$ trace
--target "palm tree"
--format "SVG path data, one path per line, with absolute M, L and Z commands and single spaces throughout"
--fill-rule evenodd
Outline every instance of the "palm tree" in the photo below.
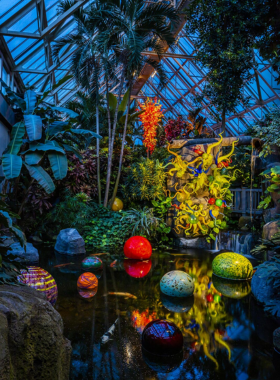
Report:
M 175 9 L 169 4 L 164 2 L 147 4 L 141 0 L 97 0 L 86 10 L 81 9 L 74 14 L 77 23 L 76 28 L 70 35 L 58 40 L 54 46 L 53 55 L 55 59 L 59 59 L 59 51 L 69 44 L 76 47 L 71 63 L 71 69 L 78 84 L 82 86 L 84 90 L 95 94 L 96 104 L 96 128 L 99 124 L 98 120 L 99 116 L 98 107 L 100 95 L 99 90 L 101 83 L 101 76 L 104 72 L 109 136 L 107 176 L 104 200 L 104 206 L 108 205 L 114 144 L 118 119 L 118 111 L 123 92 L 128 90 L 127 105 L 118 174 L 110 204 L 112 205 L 118 189 L 122 166 L 122 161 L 129 115 L 129 109 L 131 101 L 131 90 L 145 64 L 151 65 L 157 72 L 160 80 L 160 86 L 164 86 L 167 78 L 161 65 L 158 61 L 152 59 L 143 53 L 148 50 L 155 51 L 160 59 L 166 45 L 172 47 L 175 41 L 171 30 L 179 20 L 179 16 Z M 118 88 L 117 102 L 114 108 L 116 112 L 111 116 L 109 106 L 109 92 L 114 86 Z M 61 9 L 66 12 L 73 4 L 75 0 L 63 0 L 61 4 Z M 119 70 L 119 80 L 116 74 Z
M 160 63 L 142 54 L 146 51 L 151 50 L 156 52 L 160 58 L 166 45 L 170 47 L 174 44 L 175 40 L 171 30 L 179 20 L 179 15 L 173 7 L 167 3 L 153 3 L 146 4 L 141 0 L 99 0 L 100 5 L 99 10 L 101 16 L 111 28 L 105 33 L 101 33 L 100 40 L 114 51 L 118 64 L 121 68 L 118 101 L 119 105 L 121 94 L 125 80 L 128 91 L 127 115 L 124 128 L 118 173 L 110 205 L 111 207 L 117 193 L 122 166 L 122 162 L 131 96 L 131 90 L 145 64 L 151 65 L 158 72 L 161 88 L 166 84 L 166 76 Z M 109 149 L 107 179 L 104 203 L 106 207 L 108 200 L 114 140 L 117 121 L 117 111 L 114 117 L 112 131 L 111 145 Z

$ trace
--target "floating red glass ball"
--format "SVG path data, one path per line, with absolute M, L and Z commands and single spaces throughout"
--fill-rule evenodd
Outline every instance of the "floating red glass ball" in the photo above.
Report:
M 213 302 L 214 298 L 212 294 L 208 294 L 206 297 L 206 300 L 209 302 Z
M 144 349 L 155 354 L 160 355 L 173 355 L 178 353 L 182 350 L 183 346 L 183 337 L 182 333 L 178 327 L 172 322 L 166 320 L 162 320 L 158 319 L 147 324 L 143 331 L 142 336 L 142 345 Z
M 48 301 L 53 305 L 55 304 L 58 296 L 57 284 L 51 274 L 45 270 L 39 267 L 34 266 L 30 266 L 26 268 L 29 270 L 21 270 L 21 274 L 17 278 L 20 283 L 25 284 L 31 287 L 36 289 L 38 291 L 45 293 Z
M 215 198 L 211 198 L 208 200 L 208 204 L 213 205 L 215 204 Z
M 150 243 L 146 238 L 139 236 L 133 236 L 127 240 L 124 246 L 124 253 L 127 258 L 132 259 L 144 260 L 150 258 L 152 254 L 152 247 Z
M 139 260 L 125 259 L 123 263 L 124 267 L 125 270 L 128 275 L 135 278 L 141 278 L 145 276 L 149 273 L 152 266 L 152 261 L 150 260 L 144 260 L 146 261 Z

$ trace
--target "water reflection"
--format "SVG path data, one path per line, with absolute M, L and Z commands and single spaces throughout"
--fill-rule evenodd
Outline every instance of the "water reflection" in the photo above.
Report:
M 117 380 L 135 379 L 144 380 L 211 380 L 246 380 L 255 379 L 270 380 L 277 379 L 272 362 L 273 350 L 270 340 L 272 332 L 270 328 L 265 329 L 272 322 L 253 309 L 249 283 L 240 290 L 240 283 L 236 282 L 238 289 L 231 284 L 217 283 L 212 275 L 211 264 L 212 259 L 211 254 L 201 251 L 177 255 L 163 252 L 153 255 L 147 275 L 141 278 L 129 275 L 124 262 L 117 271 L 109 265 L 116 259 L 113 256 L 104 261 L 103 274 L 99 281 L 98 290 L 90 303 L 78 295 L 76 284 L 80 273 L 78 261 L 72 271 L 67 272 L 53 266 L 57 263 L 53 252 L 47 252 L 41 256 L 40 266 L 49 271 L 57 282 L 59 293 L 56 307 L 62 316 L 65 328 L 65 336 L 71 341 L 73 349 L 70 379 Z M 172 365 L 158 363 L 142 355 L 141 334 L 146 324 L 155 319 L 166 319 L 175 323 L 183 333 L 184 343 L 183 357 Z M 185 300 L 170 299 L 160 293 L 159 283 L 162 275 L 174 269 L 185 270 L 195 280 L 195 289 L 194 296 Z M 101 338 L 118 318 L 115 330 L 107 344 L 101 345 Z M 108 295 L 110 292 L 129 293 L 137 297 L 137 299 L 122 296 Z M 237 293 L 242 294 L 242 298 L 236 297 Z

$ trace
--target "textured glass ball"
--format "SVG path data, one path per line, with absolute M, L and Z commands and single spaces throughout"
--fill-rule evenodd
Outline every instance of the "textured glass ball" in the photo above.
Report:
M 165 294 L 169 296 L 178 297 L 187 297 L 192 295 L 194 291 L 194 282 L 192 278 L 185 272 L 179 270 L 175 270 L 167 273 L 163 276 L 160 282 L 160 290 Z
M 86 273 L 81 274 L 77 282 L 77 287 L 81 289 L 93 289 L 98 286 L 98 280 L 96 276 L 92 273 L 88 272 L 84 272 Z
M 212 170 L 214 170 L 218 167 L 217 166 L 216 164 L 212 164 L 211 167 Z
M 147 324 L 143 331 L 142 336 L 142 345 L 145 350 L 154 354 L 161 355 L 173 355 L 178 353 L 182 351 L 183 345 L 183 337 L 182 333 L 178 327 L 172 322 L 166 320 L 162 320 L 158 319 Z
M 146 238 L 139 236 L 133 236 L 127 240 L 124 246 L 124 254 L 127 258 L 132 259 L 144 260 L 150 258 L 152 254 L 152 247 L 150 243 Z
M 97 285 L 95 288 L 91 289 L 82 289 L 78 288 L 78 292 L 80 296 L 81 297 L 88 300 L 92 298 L 96 295 L 98 289 Z
M 248 281 L 237 281 L 221 278 L 214 275 L 213 275 L 212 279 L 213 281 L 213 285 L 218 292 L 225 296 L 229 298 L 238 299 L 240 299 L 250 294 L 251 290 L 250 282 Z
M 58 292 L 57 285 L 54 279 L 50 273 L 43 269 L 39 267 L 33 266 L 29 266 L 27 270 L 21 270 L 21 274 L 17 278 L 20 283 L 25 284 L 41 292 L 45 293 L 46 296 L 49 302 L 53 305 L 55 304 L 58 296 Z
M 177 198 L 178 202 L 185 202 L 183 201 L 187 200 L 188 196 L 186 193 L 180 192 L 177 194 Z
M 242 255 L 232 252 L 226 252 L 220 254 L 213 259 L 212 265 L 213 273 L 217 276 L 224 278 L 235 280 L 243 280 L 251 278 L 253 274 L 253 267 L 251 263 L 247 258 Z
M 152 266 L 152 262 L 151 260 L 147 260 L 143 261 L 141 260 L 125 259 L 123 263 L 124 267 L 125 270 L 128 275 L 135 278 L 141 278 L 146 276 L 150 271 Z
M 213 205 L 215 204 L 215 198 L 211 198 L 208 200 L 208 204 Z
M 224 202 L 220 199 L 217 199 L 215 203 L 216 206 L 221 207 L 223 203 Z
M 84 259 L 81 264 L 83 269 L 90 269 L 88 268 L 95 269 L 102 269 L 103 265 L 102 260 L 100 258 L 92 256 L 89 256 Z
M 123 203 L 119 198 L 115 198 L 114 202 L 112 206 L 112 210 L 115 211 L 119 211 L 123 209 Z
M 194 301 L 194 297 L 185 297 L 187 298 L 180 297 L 176 297 L 168 296 L 166 295 L 161 292 L 160 297 L 162 303 L 164 307 L 168 310 L 172 312 L 179 313 L 186 313 L 193 307 Z

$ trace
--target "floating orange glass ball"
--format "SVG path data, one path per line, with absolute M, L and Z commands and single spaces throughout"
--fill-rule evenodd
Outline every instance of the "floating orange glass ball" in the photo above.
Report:
M 152 261 L 150 260 L 144 260 L 146 261 L 139 260 L 125 259 L 123 263 L 124 267 L 125 270 L 128 275 L 135 278 L 140 278 L 144 277 L 150 272 L 152 265 Z
M 53 306 L 57 300 L 58 294 L 57 285 L 54 279 L 50 273 L 43 269 L 39 267 L 33 266 L 29 266 L 27 271 L 25 270 L 21 270 L 21 275 L 17 277 L 18 281 L 23 284 L 25 284 L 41 292 L 45 293 L 48 300 Z
M 77 282 L 77 287 L 83 289 L 93 289 L 98 286 L 98 280 L 96 276 L 92 273 L 88 272 L 84 272 L 86 273 L 81 274 Z
M 152 254 L 152 247 L 150 243 L 146 238 L 139 236 L 133 236 L 127 240 L 124 246 L 124 253 L 127 258 L 132 259 L 144 260 L 150 258 Z
M 112 210 L 115 211 L 119 211 L 123 209 L 123 203 L 119 198 L 115 198 L 114 202 L 112 206 Z

